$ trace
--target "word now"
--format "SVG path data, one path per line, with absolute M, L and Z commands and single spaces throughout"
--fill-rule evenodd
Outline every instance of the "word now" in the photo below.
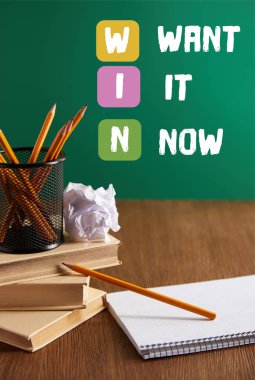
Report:
M 226 52 L 234 52 L 234 45 L 235 33 L 240 32 L 240 26 L 216 26 L 214 32 L 210 26 L 204 26 L 203 29 L 199 26 L 185 26 L 183 34 L 183 27 L 180 25 L 176 27 L 176 32 L 169 31 L 165 33 L 163 25 L 158 27 L 158 39 L 160 50 L 161 52 L 165 52 L 168 50 L 172 52 L 178 51 L 184 34 L 184 52 L 191 52 L 191 45 L 193 45 L 195 52 L 201 52 L 201 33 L 202 31 L 203 47 L 203 52 L 209 52 L 210 41 L 215 51 L 219 52 L 221 48 L 221 31 L 227 34 L 226 45 Z
M 211 155 L 215 155 L 219 154 L 221 148 L 223 137 L 223 129 L 217 129 L 217 137 L 211 134 L 205 135 L 205 130 L 201 128 L 198 132 L 198 137 L 200 149 L 202 155 L 207 155 L 209 152 Z M 180 152 L 184 155 L 192 155 L 196 152 L 197 148 L 197 133 L 195 129 L 185 129 L 180 132 L 178 144 Z M 160 132 L 159 147 L 159 155 L 165 155 L 166 151 L 166 145 L 167 145 L 171 154 L 174 155 L 177 153 L 177 130 L 172 128 L 170 136 L 167 130 L 161 128 Z M 187 145 L 187 137 L 189 137 L 189 142 Z

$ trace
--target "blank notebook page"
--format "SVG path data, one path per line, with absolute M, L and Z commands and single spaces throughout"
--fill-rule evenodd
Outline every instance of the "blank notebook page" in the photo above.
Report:
M 228 279 L 156 288 L 152 290 L 218 313 L 216 319 L 212 321 L 200 316 L 129 291 L 107 294 L 108 309 L 129 337 L 139 352 L 146 358 L 173 355 L 227 347 L 249 343 L 254 343 L 255 317 L 255 275 Z

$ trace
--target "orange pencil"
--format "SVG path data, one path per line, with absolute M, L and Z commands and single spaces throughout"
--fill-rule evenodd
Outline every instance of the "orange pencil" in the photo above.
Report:
M 60 128 L 55 137 L 44 158 L 44 162 L 48 162 L 48 161 L 52 160 L 52 157 L 58 146 L 61 140 L 63 132 L 64 132 L 66 125 L 66 124 Z
M 62 137 L 58 146 L 53 154 L 52 160 L 57 159 L 66 141 L 70 135 L 71 132 L 73 127 L 73 121 L 71 120 L 66 124 L 66 128 L 65 129 Z
M 34 146 L 33 150 L 29 159 L 29 163 L 34 163 L 36 162 L 39 155 L 42 147 L 47 135 L 55 115 L 56 105 L 55 103 L 48 113 L 45 120 L 43 125 L 36 142 Z
M 0 144 L 6 155 L 10 161 L 10 162 L 15 164 L 19 164 L 19 162 L 15 154 L 1 129 L 0 132 Z
M 41 206 L 41 202 L 38 196 L 30 182 L 26 174 L 21 171 L 20 181 L 10 168 L 5 171 L 10 181 L 15 199 L 20 208 L 24 208 L 25 211 L 38 226 L 38 232 L 44 237 L 48 236 L 55 238 L 55 233 L 47 221 L 43 214 L 39 208 Z M 12 164 L 19 164 L 19 161 L 11 147 L 2 130 L 0 130 L 0 144 L 8 158 Z M 15 210 L 15 203 L 13 207 L 11 203 L 8 213 L 13 211 L 11 210 Z M 1 154 L 0 160 L 2 163 L 6 161 Z M 26 193 L 28 193 L 28 199 L 27 197 Z
M 201 315 L 212 320 L 216 318 L 216 314 L 213 312 L 173 298 L 164 295 L 153 291 L 130 283 L 90 269 L 77 264 L 75 265 L 63 263 L 66 266 L 74 271 L 112 284 L 132 291 L 140 294 L 174 306 L 191 312 L 197 314 Z
M 85 105 L 73 118 L 73 119 L 66 124 L 59 130 L 52 143 L 44 159 L 44 162 L 51 161 L 57 158 L 63 147 L 65 143 L 72 133 L 83 117 L 87 109 L 87 105 Z M 65 135 L 63 137 L 63 133 L 64 131 Z M 68 128 L 67 126 L 68 123 Z
M 86 111 L 88 106 L 86 105 L 73 117 L 72 122 L 72 124 L 68 129 L 64 139 L 63 139 L 59 145 L 58 149 L 57 149 L 55 158 L 56 160 L 64 145 L 72 133 L 83 117 Z
M 80 111 L 74 116 L 72 120 L 73 122 L 72 130 L 71 130 L 70 134 L 72 133 L 83 117 L 88 107 L 87 103 L 84 107 L 82 107 Z
M 35 202 L 39 206 L 41 206 L 41 202 L 38 196 L 30 182 L 25 172 L 20 171 L 21 177 L 20 175 L 21 182 L 18 179 L 14 173 L 10 170 L 8 170 L 9 175 L 11 176 L 13 180 L 15 180 L 17 187 L 19 184 L 23 186 L 25 185 L 28 193 L 31 198 L 31 200 Z M 0 144 L 9 160 L 12 164 L 19 164 L 19 161 L 1 129 L 0 131 Z
M 70 120 L 62 127 L 60 129 L 55 137 L 55 138 L 49 149 L 46 154 L 45 159 L 44 157 L 44 162 L 56 160 L 64 142 L 66 134 L 67 134 L 69 130 L 72 126 L 72 120 Z M 50 167 L 46 168 L 45 167 L 43 171 L 41 167 L 38 171 L 37 171 L 32 179 L 32 184 L 35 189 L 37 193 L 39 193 L 46 179 L 50 172 Z

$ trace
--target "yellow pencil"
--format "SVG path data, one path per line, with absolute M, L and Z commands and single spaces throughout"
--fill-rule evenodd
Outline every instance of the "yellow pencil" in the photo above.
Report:
M 87 103 L 74 117 L 73 116 L 72 122 L 73 120 L 72 129 L 68 136 L 69 138 L 69 136 L 74 130 L 79 123 L 83 117 L 88 107 Z
M 11 163 L 15 164 L 19 164 L 18 158 L 16 156 L 9 143 L 4 134 L 2 130 L 0 130 L 0 144 L 6 155 L 10 161 Z
M 47 162 L 51 160 L 62 138 L 63 133 L 66 127 L 66 123 L 64 126 L 60 128 L 55 137 L 44 158 L 44 162 Z
M 90 269 L 77 264 L 75 265 L 63 263 L 66 266 L 76 272 L 107 282 L 112 284 L 132 291 L 140 294 L 174 306 L 208 318 L 212 320 L 216 318 L 216 314 L 213 312 L 190 304 L 170 297 L 164 295 L 142 287 L 129 283 L 123 280 L 118 279 L 110 276 Z
M 65 143 L 71 134 L 79 123 L 83 117 L 87 109 L 87 105 L 85 105 L 73 118 L 72 120 L 68 122 L 68 128 L 66 128 L 67 123 L 59 130 L 53 141 L 44 158 L 44 162 L 50 161 L 57 158 Z M 63 139 L 63 133 L 63 131 L 65 135 Z
M 42 147 L 47 135 L 55 115 L 56 105 L 55 103 L 48 113 L 45 120 L 43 125 L 36 142 L 34 146 L 33 150 L 29 159 L 29 163 L 34 163 L 36 162 Z
M 52 156 L 52 160 L 53 160 L 57 159 L 67 139 L 69 134 L 72 129 L 73 125 L 73 121 L 71 119 L 66 125 L 63 135 L 59 143 L 59 144 L 56 149 Z
M 65 137 L 69 129 L 72 125 L 72 120 L 70 120 L 62 127 L 61 127 L 56 136 L 44 159 L 44 162 L 55 160 L 57 157 L 57 152 Z M 37 193 L 39 193 L 46 179 L 50 172 L 51 167 L 46 167 L 48 168 L 41 168 L 37 171 L 32 179 L 32 184 L 35 189 Z
M 86 111 L 88 106 L 86 104 L 73 118 L 71 121 L 72 121 L 72 123 L 68 129 L 66 134 L 64 138 L 58 148 L 55 159 L 56 159 L 63 148 L 64 145 L 72 133 L 83 117 Z
M 41 207 L 41 201 L 38 196 L 31 184 L 29 179 L 25 173 L 21 171 L 20 180 L 14 173 L 11 169 L 7 169 L 6 172 L 12 186 L 13 194 L 15 194 L 15 199 L 17 203 L 31 218 L 38 227 L 38 231 L 44 238 L 47 236 L 51 238 L 51 239 L 56 237 L 55 233 L 44 216 L 39 207 Z M 0 145 L 3 149 L 6 155 L 12 164 L 19 164 L 19 161 L 5 136 L 1 129 L 0 132 Z M 9 208 L 8 213 L 15 209 L 11 204 Z M 1 155 L 0 159 L 1 163 L 5 162 L 5 158 Z

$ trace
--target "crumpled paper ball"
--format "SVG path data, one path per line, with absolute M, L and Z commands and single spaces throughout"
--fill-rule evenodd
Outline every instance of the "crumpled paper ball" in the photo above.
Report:
M 73 240 L 87 239 L 90 240 L 96 240 L 100 239 L 109 240 L 108 232 L 111 228 L 116 233 L 120 228 L 118 221 L 118 214 L 115 201 L 115 195 L 116 193 L 112 185 L 109 185 L 108 190 L 101 187 L 95 190 L 90 186 L 70 182 L 64 191 L 63 201 L 64 203 L 64 216 L 65 228 Z

